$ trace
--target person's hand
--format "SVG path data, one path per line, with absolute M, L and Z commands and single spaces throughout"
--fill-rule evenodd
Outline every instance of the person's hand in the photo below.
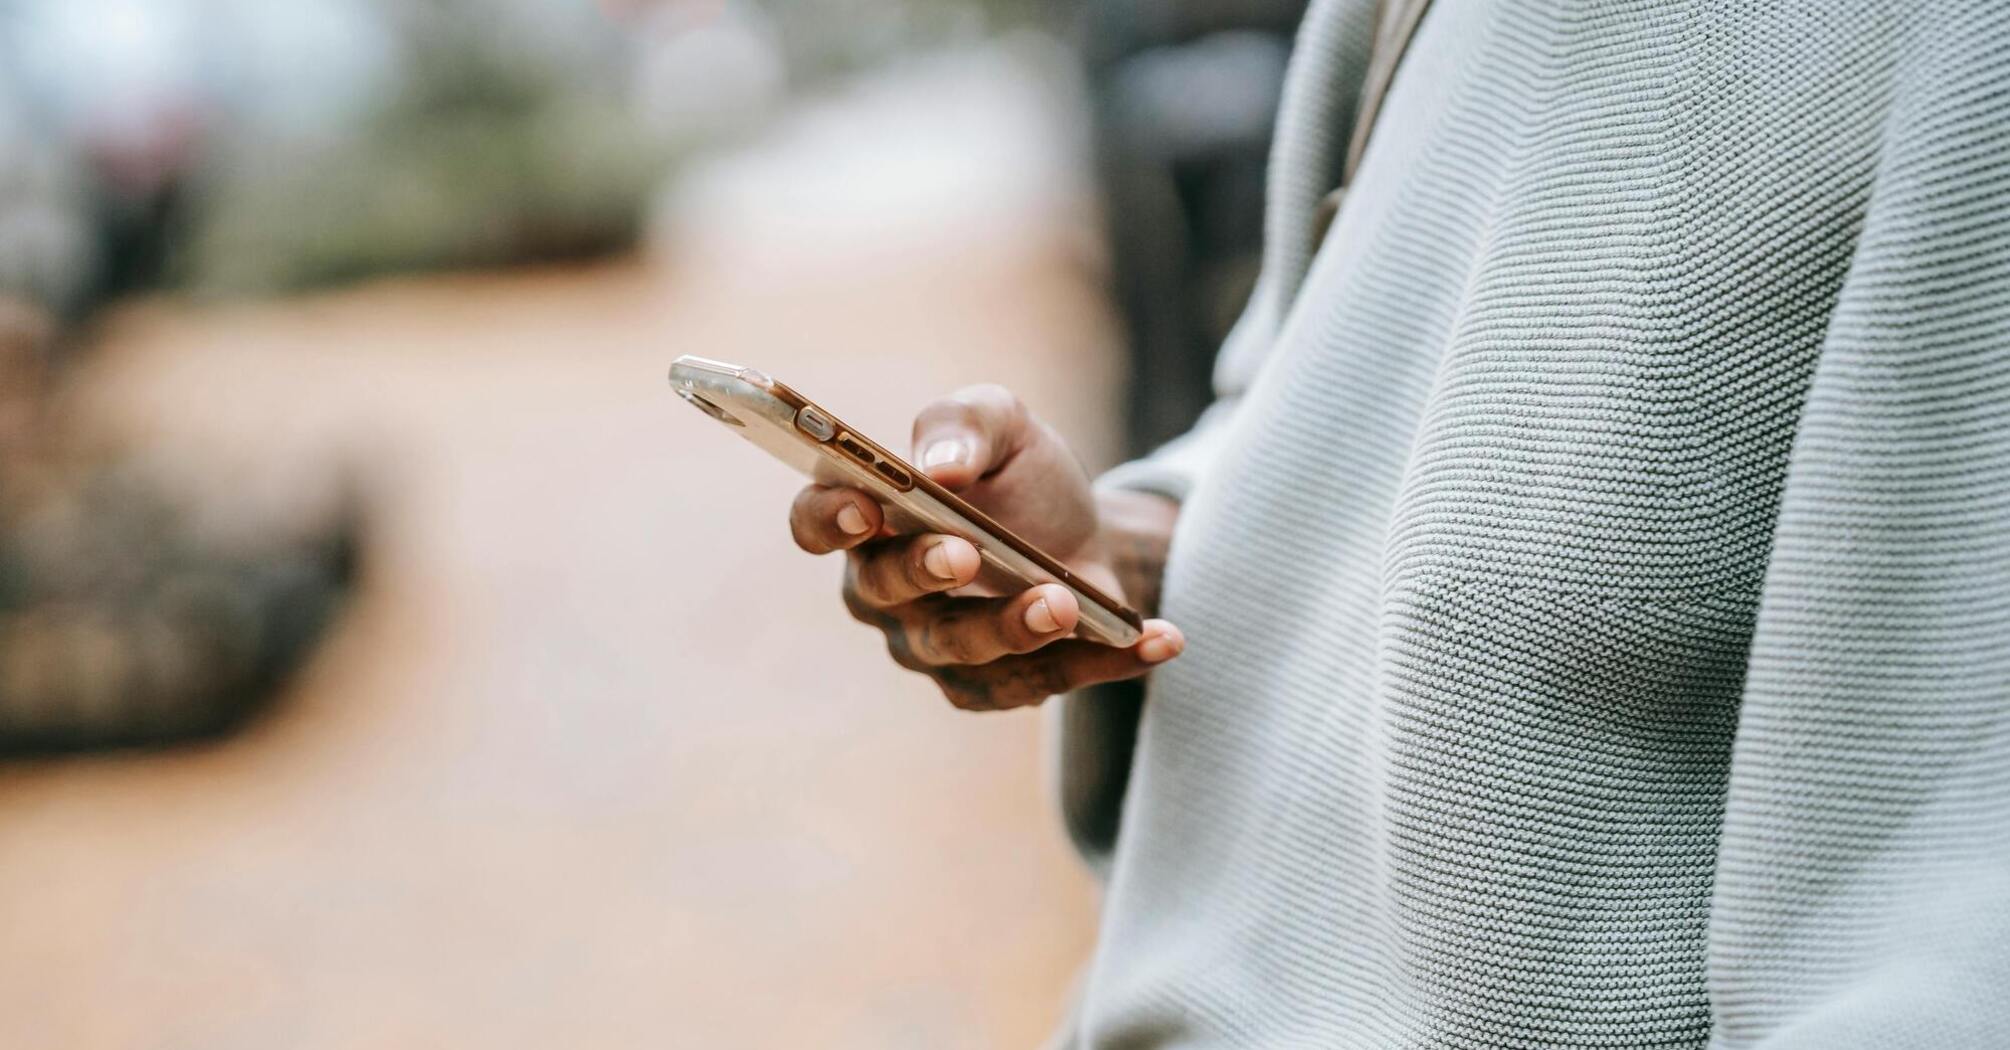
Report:
M 810 553 L 847 552 L 844 598 L 852 616 L 883 631 L 892 658 L 902 666 L 930 676 L 954 705 L 967 710 L 998 710 L 1040 703 L 1048 697 L 1092 684 L 1135 677 L 1180 654 L 1185 642 L 1178 629 L 1163 620 L 1146 620 L 1141 640 L 1124 650 L 1070 638 L 1081 613 L 1075 596 L 1065 587 L 1051 583 L 1009 593 L 981 593 L 979 552 L 963 538 L 937 534 L 889 535 L 878 503 L 858 489 L 813 485 L 804 488 L 791 506 L 790 525 L 797 544 Z M 1106 524 L 1085 472 L 1061 439 L 1001 386 L 970 387 L 926 407 L 915 420 L 913 462 L 933 478 L 1096 585 L 1148 612 L 1176 506 L 1155 497 L 1115 497 L 1125 502 L 1115 513 L 1130 525 L 1118 536 Z

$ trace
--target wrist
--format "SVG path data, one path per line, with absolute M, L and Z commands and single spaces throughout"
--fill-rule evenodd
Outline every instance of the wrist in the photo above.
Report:
M 1097 547 L 1118 581 L 1126 601 L 1145 617 L 1157 616 L 1161 583 L 1173 528 L 1181 506 L 1168 497 L 1154 493 L 1114 488 L 1099 488 L 1095 494 L 1098 522 Z

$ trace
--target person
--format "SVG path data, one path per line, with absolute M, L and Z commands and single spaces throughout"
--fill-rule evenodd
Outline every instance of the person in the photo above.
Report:
M 1697 0 L 1437 0 L 1315 0 L 1295 46 L 1273 157 L 1262 277 L 1217 369 L 1220 398 L 1190 433 L 1092 484 L 1054 432 L 1003 389 L 968 389 L 921 410 L 913 431 L 920 464 L 1003 522 L 1104 580 L 1156 618 L 1132 650 L 1099 649 L 1068 637 L 1078 611 L 1062 588 L 971 597 L 977 553 L 954 536 L 880 535 L 879 510 L 858 492 L 807 488 L 789 514 L 803 548 L 846 552 L 849 607 L 965 709 L 1023 707 L 1097 680 L 1151 674 L 1136 727 L 1075 697 L 1064 701 L 1063 803 L 1072 822 L 1121 805 L 1113 836 L 1088 844 L 1109 872 L 1099 942 L 1058 1043 L 1064 1047 L 1618 1047 L 1821 1048 L 2010 1046 L 2010 89 L 2010 6 L 1995 0 L 1721 4 Z M 1137 744 L 1122 775 L 1071 788 L 1131 728 Z M 1356 158 L 1329 225 L 1320 212 Z
M 194 492 L 171 452 L 111 433 L 75 389 L 93 348 L 93 318 L 115 293 L 153 277 L 160 239 L 157 204 L 172 196 L 162 184 L 139 187 L 129 200 L 91 194 L 85 187 L 112 179 L 102 165 L 138 157 L 118 149 L 92 158 L 48 132 L 23 100 L 33 94 L 0 62 L 0 761 L 178 745 L 221 738 L 272 706 L 330 629 L 354 584 L 356 523 L 346 505 L 323 513 L 310 495 L 281 506 L 231 491 Z M 0 54 L 19 55 L 23 41 L 0 26 Z M 144 126 L 123 126 L 141 144 L 159 139 Z

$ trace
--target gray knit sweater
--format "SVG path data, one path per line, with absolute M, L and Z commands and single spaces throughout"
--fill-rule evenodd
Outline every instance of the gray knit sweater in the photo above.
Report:
M 1318 0 L 1299 41 L 1273 168 L 1265 277 L 1223 360 L 1223 400 L 1190 436 L 1105 480 L 1183 499 L 1163 605 L 1191 645 L 1153 680 L 1127 782 L 1113 850 L 1101 939 L 1063 1043 L 1077 1048 L 1758 1047 L 1769 1049 L 2010 1048 L 2010 0 L 1436 0 L 1409 49 L 1338 220 L 1315 244 L 1313 209 L 1336 180 L 1366 56 L 1373 0 Z M 1079 828 L 1121 800 L 1090 777 L 1126 728 L 1079 699 L 1065 712 L 1064 799 Z

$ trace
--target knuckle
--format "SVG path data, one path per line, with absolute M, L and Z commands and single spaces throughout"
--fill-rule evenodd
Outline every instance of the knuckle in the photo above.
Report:
M 822 533 L 816 526 L 813 510 L 815 490 L 805 489 L 793 502 L 789 516 L 789 525 L 792 538 L 799 547 L 811 553 L 824 553 L 829 545 L 823 541 Z
M 914 430 L 917 435 L 925 430 L 946 424 L 967 423 L 973 418 L 973 407 L 958 393 L 929 402 L 917 413 Z
M 1037 704 L 1058 693 L 1067 691 L 1068 686 L 1065 671 L 1056 660 L 1034 660 L 1026 663 L 1017 669 L 1012 679 L 1011 690 L 1015 704 Z
M 916 658 L 903 631 L 892 629 L 883 630 L 889 656 L 898 666 L 911 671 L 926 672 L 928 665 Z
M 952 399 L 976 410 L 988 410 L 1006 415 L 1016 412 L 1021 406 L 1020 400 L 1010 388 L 995 382 L 970 385 L 958 391 Z
M 968 664 L 976 662 L 976 654 L 964 625 L 963 618 L 954 614 L 945 614 L 924 619 L 921 628 L 928 651 L 934 655 L 940 664 Z
M 978 676 L 965 671 L 948 669 L 937 671 L 934 676 L 937 685 L 952 705 L 962 710 L 977 711 L 992 709 L 995 705 L 992 693 L 987 684 Z
M 1030 445 L 1043 447 L 1052 450 L 1054 454 L 1067 456 L 1072 462 L 1072 454 L 1067 439 L 1051 425 L 1044 421 L 1027 415 L 1025 419 L 1025 427 Z
M 897 603 L 898 594 L 890 577 L 893 573 L 903 571 L 890 564 L 891 560 L 885 552 L 876 552 L 863 557 L 857 575 L 857 589 L 866 603 L 875 606 L 884 606 Z
M 908 649 L 919 659 L 932 666 L 949 662 L 943 658 L 939 648 L 939 641 L 936 637 L 932 620 L 924 618 L 904 627 L 903 631 Z
M 907 648 L 919 659 L 932 666 L 949 662 L 943 658 L 932 620 L 924 618 L 903 628 Z
M 815 554 L 826 554 L 838 549 L 841 545 L 828 527 L 814 521 L 803 521 L 792 526 L 792 533 L 799 546 L 807 552 Z
M 961 426 L 986 439 L 994 439 L 1026 418 L 1023 402 L 1008 388 L 998 383 L 985 383 L 960 388 L 948 396 L 931 403 L 918 414 L 914 430 L 917 439 L 924 431 L 944 426 Z
M 868 609 L 874 609 L 884 604 L 878 584 L 877 574 L 869 557 L 859 562 L 852 576 L 852 591 L 861 606 Z
M 858 619 L 886 630 L 898 620 L 890 611 L 899 604 L 898 595 L 889 593 L 881 577 L 884 573 L 883 568 L 876 568 L 875 556 L 854 554 L 849 560 L 843 593 L 847 607 Z
M 874 623 L 877 618 L 875 611 L 859 592 L 854 574 L 848 573 L 844 584 L 841 589 L 841 596 L 848 613 L 855 619 L 865 623 Z
M 983 711 L 992 709 L 993 705 L 988 697 L 981 693 L 963 688 L 946 685 L 941 686 L 943 693 L 952 705 L 961 710 L 970 711 Z

